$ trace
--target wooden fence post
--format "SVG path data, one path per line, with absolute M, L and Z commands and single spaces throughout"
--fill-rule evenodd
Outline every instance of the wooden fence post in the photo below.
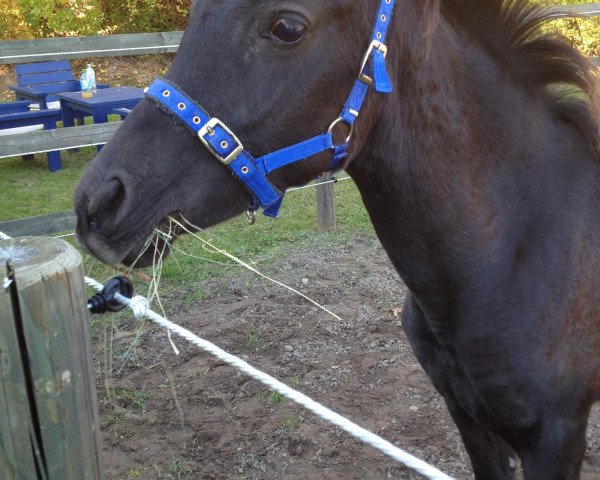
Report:
M 319 232 L 332 231 L 336 229 L 335 207 L 334 196 L 334 190 L 332 181 L 333 177 L 331 173 L 326 173 L 319 177 L 316 182 L 317 184 L 317 226 Z
M 0 240 L 0 334 L 0 480 L 100 480 L 103 476 L 100 458 L 100 444 L 95 385 L 91 367 L 91 353 L 82 261 L 78 252 L 66 242 L 57 239 L 26 237 L 20 239 Z

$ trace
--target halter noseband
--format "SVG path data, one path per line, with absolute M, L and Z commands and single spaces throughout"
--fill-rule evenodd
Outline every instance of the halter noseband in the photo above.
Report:
M 266 176 L 271 172 L 282 167 L 305 159 L 324 151 L 332 151 L 332 162 L 329 169 L 334 169 L 347 157 L 348 143 L 352 136 L 354 125 L 370 86 L 378 93 L 388 94 L 392 92 L 392 87 L 385 63 L 387 51 L 385 40 L 393 11 L 395 0 L 382 0 L 371 41 L 363 60 L 358 77 L 339 117 L 332 123 L 327 132 L 302 142 L 256 159 L 245 149 L 240 141 L 222 121 L 207 114 L 200 106 L 172 84 L 162 79 L 155 79 L 145 96 L 178 118 L 197 135 L 206 148 L 222 163 L 230 168 L 237 178 L 243 183 L 253 196 L 252 213 L 262 207 L 264 215 L 276 218 L 285 194 L 272 185 Z M 345 123 L 351 130 L 344 144 L 338 145 L 333 142 L 333 128 L 340 123 Z

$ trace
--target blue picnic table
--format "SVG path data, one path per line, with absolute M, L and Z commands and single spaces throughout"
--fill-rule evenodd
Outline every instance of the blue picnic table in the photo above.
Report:
M 48 108 L 48 102 L 58 101 L 57 94 L 63 92 L 76 92 L 80 91 L 80 83 L 77 81 L 71 81 L 55 84 L 51 84 L 24 86 L 14 85 L 9 88 L 15 92 L 16 100 L 25 100 L 37 103 L 39 104 L 39 108 L 43 110 Z
M 74 122 L 76 118 L 80 117 L 82 112 L 93 117 L 94 123 L 103 123 L 108 121 L 108 115 L 112 114 L 119 110 L 123 111 L 132 109 L 136 106 L 138 102 L 144 98 L 144 93 L 143 89 L 132 87 L 113 87 L 99 90 L 95 92 L 92 98 L 83 98 L 81 92 L 65 93 L 60 93 L 57 95 L 60 100 L 62 114 L 63 126 L 66 127 L 74 126 Z M 98 151 L 102 148 L 98 146 Z
M 9 103 L 0 103 L 0 134 L 9 131 L 5 129 L 13 129 L 23 127 L 28 127 L 42 125 L 44 129 L 49 130 L 56 129 L 57 125 L 57 121 L 61 120 L 61 114 L 59 110 L 51 109 L 30 111 L 30 102 L 26 101 L 20 101 Z M 47 153 L 49 170 L 54 173 L 62 168 L 60 153 L 59 151 L 53 151 Z M 32 157 L 30 156 L 25 157 L 26 160 Z
M 113 114 L 116 110 L 123 109 L 132 110 L 144 97 L 144 93 L 143 89 L 132 87 L 113 87 L 96 91 L 92 98 L 83 98 L 81 92 L 63 93 L 59 93 L 58 97 L 61 103 L 61 107 L 64 127 L 73 126 L 73 120 L 78 116 L 77 112 L 83 112 L 93 117 L 94 123 L 99 123 L 108 122 L 108 114 Z

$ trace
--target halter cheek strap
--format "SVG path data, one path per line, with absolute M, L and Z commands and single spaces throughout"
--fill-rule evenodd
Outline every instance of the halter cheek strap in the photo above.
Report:
M 172 84 L 163 79 L 156 79 L 146 93 L 146 97 L 159 105 L 169 114 L 174 115 L 198 136 L 201 143 L 243 183 L 252 195 L 253 199 L 251 210 L 262 208 L 265 215 L 271 217 L 277 217 L 285 192 L 280 191 L 268 180 L 267 175 L 277 169 L 308 158 L 325 151 L 332 151 L 332 159 L 329 169 L 334 169 L 347 157 L 348 143 L 351 139 L 355 122 L 358 117 L 368 91 L 371 86 L 378 93 L 387 94 L 392 92 L 392 85 L 386 68 L 385 59 L 387 52 L 385 41 L 394 6 L 395 0 L 382 0 L 371 41 L 362 63 L 358 77 L 344 106 L 339 118 L 334 121 L 327 132 L 302 142 L 255 159 L 243 146 L 239 139 L 222 121 L 207 114 L 203 108 Z M 350 129 L 350 134 L 344 143 L 338 146 L 334 143 L 332 133 L 337 123 L 346 123 Z

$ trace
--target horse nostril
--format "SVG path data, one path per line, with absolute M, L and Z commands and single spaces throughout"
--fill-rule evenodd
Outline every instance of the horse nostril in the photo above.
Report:
M 124 185 L 121 180 L 117 178 L 113 178 L 98 187 L 91 197 L 87 210 L 88 226 L 91 231 L 99 229 L 99 219 L 114 218 L 125 201 L 126 195 L 126 190 Z

